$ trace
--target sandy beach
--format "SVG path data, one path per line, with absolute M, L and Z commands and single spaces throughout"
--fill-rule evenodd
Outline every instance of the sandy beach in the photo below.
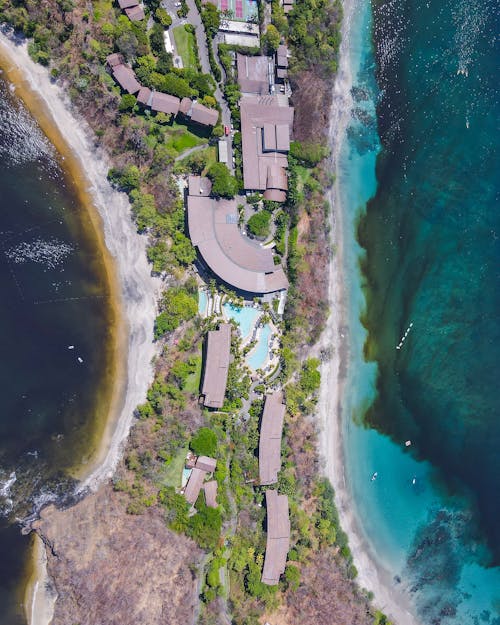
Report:
M 332 207 L 332 245 L 335 252 L 330 263 L 329 290 L 330 316 L 320 344 L 332 354 L 331 359 L 322 365 L 322 382 L 318 407 L 318 414 L 320 433 L 320 450 L 323 472 L 335 488 L 337 506 L 342 526 L 349 536 L 349 544 L 358 573 L 357 583 L 374 594 L 374 604 L 399 625 L 418 625 L 418 621 L 410 614 L 408 598 L 395 587 L 391 573 L 380 564 L 363 534 L 359 524 L 346 480 L 344 450 L 342 435 L 343 420 L 351 416 L 342 414 L 342 401 L 349 358 L 349 337 L 346 277 L 343 271 L 344 237 L 343 213 L 339 194 L 337 174 L 335 184 L 331 190 L 329 199 Z M 350 31 L 353 15 L 356 9 L 356 0 L 344 1 L 344 18 L 339 69 L 335 83 L 331 116 L 330 137 L 332 168 L 336 173 L 341 146 L 350 117 L 352 80 L 349 55 Z
M 112 299 L 116 308 L 115 349 L 115 380 L 109 418 L 106 422 L 104 434 L 93 455 L 77 474 L 80 479 L 79 492 L 96 489 L 99 484 L 113 474 L 132 423 L 134 408 L 144 400 L 153 375 L 152 359 L 156 355 L 152 339 L 157 297 L 161 286 L 159 279 L 152 278 L 146 255 L 146 238 L 138 235 L 131 218 L 128 200 L 125 194 L 114 191 L 107 180 L 107 173 L 110 166 L 105 155 L 92 144 L 93 133 L 84 120 L 76 114 L 63 90 L 51 81 L 48 71 L 31 60 L 27 52 L 27 43 L 12 40 L 0 30 L 0 60 L 6 76 L 15 87 L 15 92 L 25 103 L 58 151 L 82 195 L 82 202 L 86 205 L 105 253 Z M 32 625 L 44 625 L 49 622 L 54 598 L 49 592 L 45 597 L 46 583 L 43 558 L 39 549 L 35 549 L 33 568 L 37 571 L 27 592 L 26 611 Z M 33 605 L 37 605 L 35 621 L 31 618 Z

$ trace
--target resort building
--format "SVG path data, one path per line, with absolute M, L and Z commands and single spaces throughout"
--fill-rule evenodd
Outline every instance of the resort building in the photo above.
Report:
M 205 500 L 207 507 L 216 508 L 217 506 L 216 498 L 217 496 L 217 491 L 218 485 L 216 480 L 211 480 L 204 483 L 203 486 L 205 496 Z
M 180 98 L 167 94 L 154 91 L 152 94 L 150 106 L 152 111 L 158 112 L 162 112 L 166 114 L 170 114 L 176 116 L 179 111 L 180 103 Z
M 274 66 L 272 58 L 260 55 L 254 56 L 245 55 L 237 53 L 237 66 L 238 82 L 242 94 L 269 95 L 273 82 Z
M 125 11 L 126 15 L 128 16 L 131 21 L 139 21 L 144 19 L 145 15 L 143 7 L 138 0 L 118 0 L 119 5 L 121 9 Z
M 206 347 L 206 354 L 202 392 L 204 406 L 209 408 L 220 409 L 224 403 L 230 357 L 231 333 L 231 324 L 224 323 L 220 325 L 218 330 L 208 332 Z
M 115 80 L 122 89 L 130 94 L 137 94 L 137 102 L 145 107 L 150 107 L 153 112 L 161 112 L 175 116 L 181 113 L 192 122 L 202 126 L 212 127 L 217 124 L 219 116 L 218 110 L 210 108 L 186 98 L 181 101 L 178 97 L 155 91 L 143 86 L 139 83 L 133 70 L 125 64 L 121 54 L 115 53 L 107 56 L 107 64 Z
M 288 50 L 286 46 L 282 44 L 278 48 L 276 55 L 276 80 L 279 82 L 284 82 L 288 77 L 288 65 L 289 67 L 288 58 Z
M 190 476 L 184 491 L 184 495 L 186 499 L 190 504 L 194 505 L 198 498 L 201 489 L 204 489 L 207 505 L 214 503 L 209 507 L 216 507 L 217 481 L 213 480 L 204 484 L 204 481 L 207 475 L 213 473 L 216 467 L 216 460 L 205 456 L 201 456 L 197 460 L 194 468 L 192 468 Z M 215 486 L 208 486 L 208 495 L 207 492 L 207 485 L 211 484 L 215 482 Z
M 285 201 L 288 182 L 286 171 L 288 164 L 287 154 L 290 148 L 290 140 L 294 109 L 288 106 L 286 97 L 280 96 L 243 97 L 240 103 L 244 188 L 248 190 L 263 192 L 265 199 L 280 202 Z
M 288 499 L 286 495 L 278 495 L 277 490 L 266 490 L 266 497 L 267 519 L 267 537 L 266 550 L 261 582 L 270 586 L 278 584 L 280 576 L 285 570 L 290 541 L 290 528 Z
M 278 482 L 278 473 L 281 468 L 281 448 L 282 430 L 286 408 L 283 402 L 283 395 L 280 391 L 270 395 L 266 395 L 265 403 L 261 422 L 259 444 L 259 479 L 261 485 L 269 485 Z
M 128 66 L 122 63 L 111 66 L 111 70 L 114 78 L 123 91 L 125 91 L 131 94 L 135 94 L 141 90 L 141 84 L 137 80 L 134 71 Z
M 281 265 L 275 265 L 272 250 L 261 246 L 243 235 L 239 227 L 239 217 L 236 200 L 217 199 L 196 193 L 198 185 L 200 189 L 204 182 L 196 183 L 191 176 L 187 204 L 189 236 L 204 262 L 219 279 L 239 291 L 251 294 L 264 294 L 283 290 L 288 287 L 288 281 Z

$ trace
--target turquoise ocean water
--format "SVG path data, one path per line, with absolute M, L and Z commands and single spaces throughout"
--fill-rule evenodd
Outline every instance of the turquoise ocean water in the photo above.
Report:
M 358 0 L 350 38 L 353 111 L 339 161 L 339 190 L 344 211 L 345 269 L 349 294 L 350 358 L 343 408 L 347 479 L 361 527 L 378 560 L 393 574 L 394 583 L 410 595 L 420 621 L 428 625 L 491 625 L 500 623 L 500 436 L 498 381 L 500 236 L 498 156 L 496 152 L 500 108 L 497 88 L 499 15 L 495 3 L 459 0 L 386 2 Z

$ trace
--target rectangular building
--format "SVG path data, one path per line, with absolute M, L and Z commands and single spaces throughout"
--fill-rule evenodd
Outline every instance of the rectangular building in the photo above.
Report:
M 265 403 L 261 422 L 259 444 L 259 479 L 261 485 L 269 485 L 277 482 L 278 478 L 278 473 L 281 468 L 281 448 L 282 430 L 286 408 L 283 402 L 283 396 L 280 391 L 271 395 L 266 395 Z
M 280 576 L 284 573 L 290 544 L 290 528 L 288 499 L 286 495 L 278 495 L 277 490 L 266 490 L 266 497 L 267 519 L 267 537 L 265 558 L 261 580 L 263 584 L 274 585 L 278 584 Z
M 224 402 L 230 357 L 231 333 L 231 325 L 225 323 L 220 325 L 218 330 L 208 332 L 204 376 L 202 390 L 202 394 L 204 397 L 204 405 L 209 408 L 222 408 Z

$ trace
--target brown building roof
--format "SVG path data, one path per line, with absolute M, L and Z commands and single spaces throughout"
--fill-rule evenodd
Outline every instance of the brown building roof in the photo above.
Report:
M 277 482 L 278 478 L 278 473 L 281 468 L 281 445 L 282 431 L 285 412 L 285 406 L 283 403 L 283 396 L 280 391 L 271 395 L 266 395 L 266 398 L 261 422 L 259 444 L 259 477 L 261 485 L 269 485 Z
M 213 473 L 215 470 L 217 462 L 216 459 L 210 457 L 204 456 L 199 456 L 196 462 L 196 468 L 201 469 L 209 473 Z
M 122 64 L 123 65 L 117 65 L 113 67 L 113 75 L 116 81 L 120 86 L 124 90 L 131 94 L 137 93 L 141 88 L 140 82 L 139 84 L 132 69 L 127 66 Z
M 209 331 L 207 338 L 207 345 L 202 394 L 204 397 L 204 406 L 211 408 L 222 408 L 224 401 L 230 356 L 231 330 L 231 324 L 220 324 L 218 331 Z
M 208 197 L 210 194 L 212 186 L 212 181 L 208 178 L 199 176 L 189 175 L 188 180 L 188 191 L 189 195 L 196 196 Z
M 161 112 L 168 114 L 177 115 L 179 110 L 180 102 L 179 98 L 168 94 L 157 92 L 153 92 L 152 97 L 151 106 L 151 110 Z
M 279 68 L 288 68 L 288 50 L 286 46 L 282 44 L 278 48 L 276 54 L 276 63 Z
M 124 61 L 123 56 L 119 53 L 114 53 L 109 55 L 106 59 L 108 66 L 112 68 L 118 65 L 120 65 L 124 63 Z
M 277 79 L 282 80 L 283 80 L 288 77 L 288 73 L 287 69 L 278 68 L 276 73 L 277 77 Z
M 266 551 L 261 581 L 268 585 L 274 585 L 278 584 L 280 576 L 285 569 L 290 540 L 290 526 L 288 504 L 288 499 L 286 495 L 278 495 L 277 490 L 266 490 L 266 496 L 267 518 L 267 536 Z
M 128 16 L 131 21 L 140 21 L 144 19 L 145 15 L 144 10 L 142 6 L 138 5 L 139 6 L 134 6 L 130 8 L 126 8 L 125 11 L 126 15 Z
M 219 116 L 218 110 L 209 108 L 197 102 L 192 104 L 191 111 L 191 121 L 195 122 L 202 125 L 211 126 L 216 126 Z
M 243 98 L 240 104 L 241 116 L 242 148 L 244 185 L 245 189 L 265 191 L 268 187 L 270 172 L 276 171 L 276 167 L 286 169 L 288 165 L 288 160 L 285 152 L 289 149 L 290 131 L 293 121 L 293 108 L 280 105 L 280 100 L 275 96 L 268 96 L 264 97 L 251 97 Z M 286 185 L 280 190 L 286 190 Z
M 198 249 L 205 262 L 220 279 L 239 290 L 254 293 L 266 293 L 282 290 L 288 287 L 288 282 L 281 265 L 275 265 L 272 251 L 253 242 L 242 234 L 238 226 L 238 213 L 236 200 L 216 200 L 212 198 L 189 195 L 188 200 L 188 224 L 191 241 Z
M 192 100 L 186 97 L 183 97 L 181 101 L 179 109 L 180 112 L 185 115 L 188 116 L 192 106 Z
M 125 9 L 131 7 L 133 7 L 139 5 L 139 0 L 118 0 L 119 5 L 121 9 Z
M 213 508 L 217 508 L 217 500 L 216 502 L 218 484 L 216 480 L 212 480 L 204 483 L 203 486 L 205 494 L 205 500 L 207 506 Z
M 147 87 L 142 86 L 137 96 L 137 101 L 144 106 L 150 106 L 150 101 L 152 94 L 152 90 Z
M 269 77 L 272 72 L 270 68 L 270 59 L 266 56 L 249 56 L 237 53 L 237 63 L 238 81 L 242 93 L 247 93 L 261 95 L 269 94 L 270 81 Z
M 197 500 L 205 478 L 206 472 L 203 470 L 195 467 L 191 472 L 188 482 L 185 488 L 184 495 L 187 501 L 192 504 L 195 504 Z

